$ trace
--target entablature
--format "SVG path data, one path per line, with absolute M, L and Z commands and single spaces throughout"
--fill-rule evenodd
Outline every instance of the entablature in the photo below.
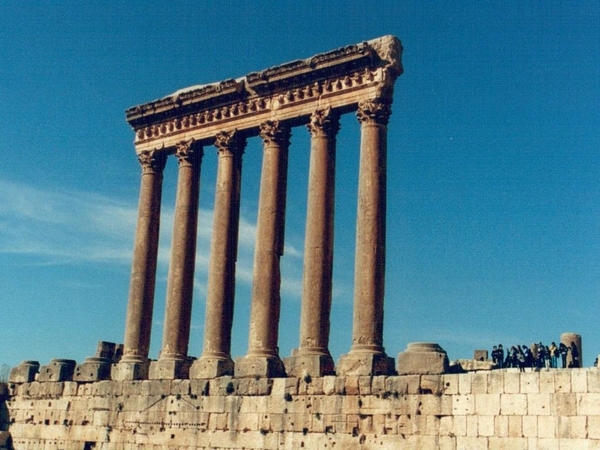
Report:
M 294 61 L 235 79 L 183 89 L 161 99 L 131 108 L 126 111 L 127 121 L 135 131 L 135 146 L 137 152 L 158 149 L 170 149 L 178 142 L 191 139 L 213 143 L 215 135 L 220 131 L 237 129 L 240 133 L 250 136 L 258 134 L 258 125 L 267 120 L 289 121 L 292 126 L 307 123 L 311 113 L 318 109 L 331 108 L 343 113 L 355 110 L 359 101 L 371 99 L 377 99 L 391 104 L 394 80 L 403 72 L 401 60 L 402 47 L 399 40 L 391 35 L 376 39 L 320 54 L 307 59 Z

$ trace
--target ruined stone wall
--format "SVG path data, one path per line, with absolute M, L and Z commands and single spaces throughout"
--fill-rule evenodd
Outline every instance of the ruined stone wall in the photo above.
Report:
M 174 449 L 394 449 L 600 449 L 600 371 L 596 369 L 556 370 L 520 373 L 510 369 L 459 374 L 360 377 L 356 376 L 315 378 L 237 379 L 226 377 L 210 380 L 168 380 L 77 382 L 35 382 L 9 385 L 3 402 L 2 429 L 11 431 L 14 449 Z

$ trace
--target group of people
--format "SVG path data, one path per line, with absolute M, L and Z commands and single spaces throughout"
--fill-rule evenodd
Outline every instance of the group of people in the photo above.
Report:
M 567 358 L 569 354 L 571 356 L 568 367 L 580 367 L 579 351 L 576 344 L 573 341 L 569 347 L 562 342 L 558 347 L 554 341 L 548 346 L 541 342 L 531 344 L 529 347 L 525 345 L 520 345 L 512 346 L 505 351 L 502 344 L 494 346 L 491 354 L 493 362 L 497 368 L 518 368 L 523 371 L 527 368 L 559 368 L 559 356 L 561 368 L 567 368 Z

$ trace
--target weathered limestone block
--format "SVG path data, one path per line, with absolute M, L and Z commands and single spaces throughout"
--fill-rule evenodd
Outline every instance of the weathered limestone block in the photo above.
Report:
M 541 416 L 548 415 L 552 414 L 551 401 L 550 394 L 527 394 L 527 401 L 528 405 L 527 414 L 534 416 Z
M 454 415 L 468 415 L 475 414 L 475 396 L 471 395 L 462 395 L 452 395 L 452 411 Z
M 409 343 L 406 350 L 398 355 L 397 371 L 399 375 L 412 374 L 442 374 L 448 371 L 449 365 L 449 361 L 446 353 L 438 344 L 432 343 Z
M 90 382 L 110 379 L 112 363 L 111 359 L 104 357 L 89 357 L 81 364 L 76 366 L 73 377 L 73 381 L 86 382 Z
M 143 380 L 148 379 L 148 375 L 150 362 L 148 361 L 144 362 L 126 361 L 121 360 L 119 363 L 112 365 L 111 372 L 111 377 L 113 380 L 128 381 Z
M 191 364 L 191 361 L 178 359 L 163 358 L 156 361 L 150 362 L 148 375 L 148 379 L 153 380 L 163 380 L 186 379 L 188 378 Z
M 76 363 L 76 361 L 68 359 L 52 359 L 48 365 L 41 367 L 38 376 L 38 381 L 43 382 L 72 381 Z
M 485 436 L 489 437 L 494 436 L 495 432 L 495 425 L 494 416 L 486 415 L 478 416 L 478 425 L 477 427 L 479 436 Z
M 526 414 L 527 408 L 527 394 L 501 394 L 500 398 L 501 404 L 501 415 L 516 415 L 521 416 Z
M 25 360 L 18 365 L 12 368 L 9 375 L 9 383 L 28 383 L 34 381 L 37 373 L 39 372 L 40 366 L 38 361 Z
M 480 415 L 489 416 L 496 416 L 500 414 L 500 394 L 476 394 L 475 397 L 475 402 L 476 414 Z
M 559 370 L 555 371 L 555 392 L 560 393 L 568 393 L 572 392 L 571 387 L 571 369 L 565 370 Z
M 571 392 L 580 393 L 584 393 L 588 392 L 588 387 L 587 382 L 588 378 L 587 375 L 588 371 L 583 369 L 570 369 L 571 377 Z
M 520 393 L 532 394 L 539 393 L 539 372 L 526 372 L 520 374 Z

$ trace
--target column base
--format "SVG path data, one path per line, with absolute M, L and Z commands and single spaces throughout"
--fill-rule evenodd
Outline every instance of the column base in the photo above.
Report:
M 39 361 L 25 360 L 18 365 L 12 368 L 9 375 L 9 383 L 27 383 L 35 381 L 36 375 L 38 374 L 40 367 Z
M 85 359 L 84 363 L 77 365 L 73 377 L 73 381 L 86 382 L 91 382 L 110 379 L 111 375 L 111 370 L 112 360 L 105 357 L 89 357 Z
M 68 359 L 52 359 L 48 365 L 41 367 L 36 381 L 45 382 L 49 382 L 72 381 L 75 367 L 76 365 L 76 361 Z
M 234 376 L 237 378 L 262 377 L 273 378 L 286 377 L 285 367 L 281 359 L 277 356 L 247 355 L 235 361 Z
M 119 363 L 112 365 L 111 372 L 111 380 L 126 381 L 144 380 L 148 379 L 149 366 L 150 362 L 146 361 L 121 360 Z
M 337 370 L 338 375 L 370 376 L 385 375 L 392 375 L 395 371 L 393 358 L 389 357 L 384 352 L 378 353 L 355 351 L 351 351 L 346 355 L 342 355 L 338 363 Z
M 165 358 L 150 362 L 148 379 L 153 380 L 162 380 L 187 379 L 189 375 L 190 365 L 191 365 L 189 360 Z
M 209 379 L 224 376 L 233 376 L 234 372 L 234 361 L 230 358 L 206 356 L 201 357 L 192 364 L 189 373 L 189 379 Z
M 447 373 L 449 369 L 449 361 L 446 353 L 437 343 L 409 343 L 406 350 L 398 354 L 398 364 L 397 370 L 399 375 L 418 374 L 440 374 Z
M 289 376 L 301 378 L 306 375 L 317 378 L 320 377 L 335 374 L 335 369 L 334 362 L 331 356 L 327 354 L 298 354 L 298 350 L 294 350 L 291 357 L 283 359 L 286 371 Z

